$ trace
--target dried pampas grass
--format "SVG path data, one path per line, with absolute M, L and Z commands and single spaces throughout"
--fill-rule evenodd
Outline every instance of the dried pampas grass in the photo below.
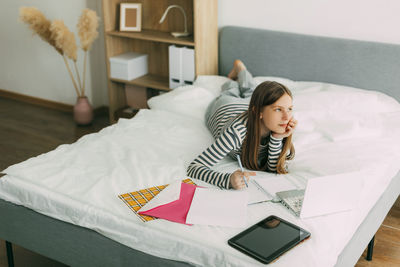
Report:
M 95 11 L 88 9 L 84 9 L 80 18 L 77 25 L 78 31 L 78 35 L 80 39 L 81 44 L 81 48 L 85 51 L 84 58 L 83 82 L 82 87 L 82 94 L 86 93 L 85 92 L 85 85 L 86 69 L 87 55 L 87 51 L 90 50 L 92 44 L 94 40 L 98 37 L 98 33 L 99 19 Z
M 77 47 L 74 34 L 67 28 L 62 20 L 55 20 L 51 23 L 50 28 L 51 34 L 51 38 L 55 40 L 56 47 L 63 51 L 64 59 L 66 65 L 78 96 L 82 96 L 82 94 L 79 90 L 68 64 L 65 57 L 66 56 L 74 61 L 75 70 L 78 78 L 79 89 L 81 83 L 79 77 L 79 73 L 76 66 L 77 56 Z
M 75 37 L 73 33 L 67 28 L 62 20 L 55 20 L 51 23 L 50 28 L 51 34 L 51 38 L 55 40 L 55 43 L 56 47 L 62 50 L 66 56 L 75 61 L 77 60 L 77 47 Z
M 83 75 L 83 83 L 81 83 L 79 72 L 76 64 L 77 60 L 77 52 L 78 48 L 76 42 L 74 34 L 69 30 L 62 20 L 55 20 L 51 23 L 36 7 L 22 7 L 20 10 L 20 19 L 24 22 L 28 24 L 30 28 L 44 40 L 54 47 L 63 57 L 66 66 L 78 96 L 84 96 L 86 65 L 86 56 L 88 49 L 89 51 L 93 42 L 97 37 L 98 33 L 99 19 L 95 11 L 88 9 L 84 9 L 78 23 L 78 34 L 81 41 L 81 46 L 85 53 Z M 70 68 L 66 57 L 74 61 L 76 75 L 78 82 L 78 86 L 75 80 Z
M 43 40 L 47 42 L 57 50 L 61 55 L 63 54 L 62 50 L 55 45 L 55 40 L 51 38 L 51 33 L 50 28 L 51 22 L 48 20 L 46 18 L 37 8 L 33 7 L 21 7 L 20 9 L 19 16 L 20 20 L 29 25 L 29 27 L 32 31 L 40 36 Z
M 94 40 L 98 37 L 98 33 L 97 29 L 99 25 L 99 19 L 95 11 L 88 9 L 84 9 L 77 25 L 78 31 L 78 35 L 80 39 L 81 43 L 81 46 L 84 51 L 89 51 Z

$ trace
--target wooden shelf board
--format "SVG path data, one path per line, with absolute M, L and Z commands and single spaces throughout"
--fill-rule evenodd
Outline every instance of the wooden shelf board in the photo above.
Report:
M 195 46 L 193 35 L 188 37 L 174 38 L 169 32 L 165 32 L 150 30 L 143 30 L 140 32 L 129 32 L 111 31 L 107 31 L 106 34 L 112 36 L 122 37 L 136 39 L 146 40 L 160 42 L 165 43 L 178 44 L 180 45 Z
M 156 89 L 166 91 L 170 91 L 169 85 L 169 81 L 168 77 L 166 77 L 150 74 L 148 74 L 129 81 L 128 80 L 124 80 L 112 78 L 110 78 L 111 81 L 121 83 L 130 84 L 143 87 Z

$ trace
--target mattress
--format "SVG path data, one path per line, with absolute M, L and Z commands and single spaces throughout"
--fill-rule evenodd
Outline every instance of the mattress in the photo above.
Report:
M 119 199 L 117 195 L 151 186 L 167 184 L 186 177 L 186 168 L 192 160 L 214 141 L 206 126 L 203 118 L 206 107 L 219 93 L 220 87 L 227 78 L 218 76 L 200 76 L 193 86 L 184 86 L 149 100 L 150 110 L 142 110 L 132 119 L 120 119 L 118 123 L 102 130 L 98 133 L 87 135 L 70 145 L 61 145 L 57 149 L 12 166 L 3 171 L 6 175 L 0 179 L 0 198 L 24 206 L 51 217 L 94 230 L 103 235 L 134 249 L 159 257 L 186 262 L 201 266 L 256 266 L 261 264 L 227 245 L 227 240 L 244 229 L 213 226 L 183 225 L 159 219 L 144 223 Z M 311 239 L 294 248 L 272 264 L 277 266 L 334 266 L 338 256 L 400 168 L 400 142 L 397 137 L 400 133 L 400 104 L 394 99 L 379 92 L 315 82 L 297 82 L 277 77 L 258 77 L 256 81 L 273 80 L 286 84 L 292 91 L 294 96 L 295 117 L 300 121 L 293 138 L 297 156 L 289 164 L 290 173 L 283 176 L 297 187 L 303 189 L 307 180 L 314 177 L 362 170 L 363 185 L 358 205 L 355 210 L 300 220 L 280 204 L 264 203 L 248 206 L 247 227 L 272 214 L 294 223 L 311 232 Z M 226 158 L 214 168 L 221 171 L 232 171 L 238 169 L 237 162 Z M 276 175 L 258 172 L 256 176 L 271 177 Z M 195 179 L 196 184 L 210 186 Z

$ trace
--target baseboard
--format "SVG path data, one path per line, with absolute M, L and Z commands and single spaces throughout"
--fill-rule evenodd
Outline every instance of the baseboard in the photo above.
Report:
M 57 110 L 67 112 L 71 112 L 71 114 L 73 110 L 73 106 L 71 105 L 61 103 L 30 96 L 25 95 L 13 92 L 0 89 L 0 97 L 11 99 L 18 101 L 35 105 L 49 108 Z
M 2 97 L 15 100 L 21 102 L 27 103 L 38 106 L 49 108 L 55 110 L 72 113 L 73 111 L 73 105 L 70 105 L 58 102 L 43 99 L 35 97 L 25 95 L 13 92 L 0 89 L 0 97 Z M 108 114 L 108 107 L 106 106 L 101 106 L 99 107 L 94 109 L 94 115 L 96 116 Z

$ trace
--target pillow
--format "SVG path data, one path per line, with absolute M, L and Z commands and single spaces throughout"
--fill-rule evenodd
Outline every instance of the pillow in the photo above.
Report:
M 295 82 L 289 79 L 279 77 L 269 76 L 256 76 L 258 77 L 254 77 L 254 81 L 255 80 L 257 85 L 265 81 L 274 81 L 280 83 L 284 85 L 288 88 L 293 92 L 293 89 Z
M 345 86 L 326 83 L 312 82 L 297 82 L 293 84 L 294 108 L 297 111 L 303 111 L 322 112 L 332 114 L 345 114 L 346 112 L 363 114 L 368 113 L 375 113 L 392 112 L 400 110 L 400 104 L 393 98 L 387 95 L 377 91 L 359 89 L 352 87 Z
M 195 81 L 193 85 L 196 86 L 200 87 L 205 88 L 211 92 L 215 97 L 219 96 L 221 91 L 222 85 L 226 82 L 231 80 L 228 77 L 215 75 L 199 75 Z
M 325 137 L 334 142 L 340 141 L 353 138 L 357 138 L 376 137 L 383 133 L 382 122 L 378 115 L 372 115 L 366 114 L 362 115 L 360 114 L 357 116 L 351 115 L 347 117 L 338 119 L 336 118 L 327 118 L 323 121 L 318 122 L 317 131 L 323 134 Z
M 194 85 L 185 86 L 179 87 L 167 93 L 162 94 L 158 96 L 153 97 L 148 100 L 148 106 L 152 109 L 159 110 L 163 110 L 179 114 L 193 117 L 204 121 L 204 115 L 207 108 L 210 103 L 215 97 L 207 88 L 199 87 Z

